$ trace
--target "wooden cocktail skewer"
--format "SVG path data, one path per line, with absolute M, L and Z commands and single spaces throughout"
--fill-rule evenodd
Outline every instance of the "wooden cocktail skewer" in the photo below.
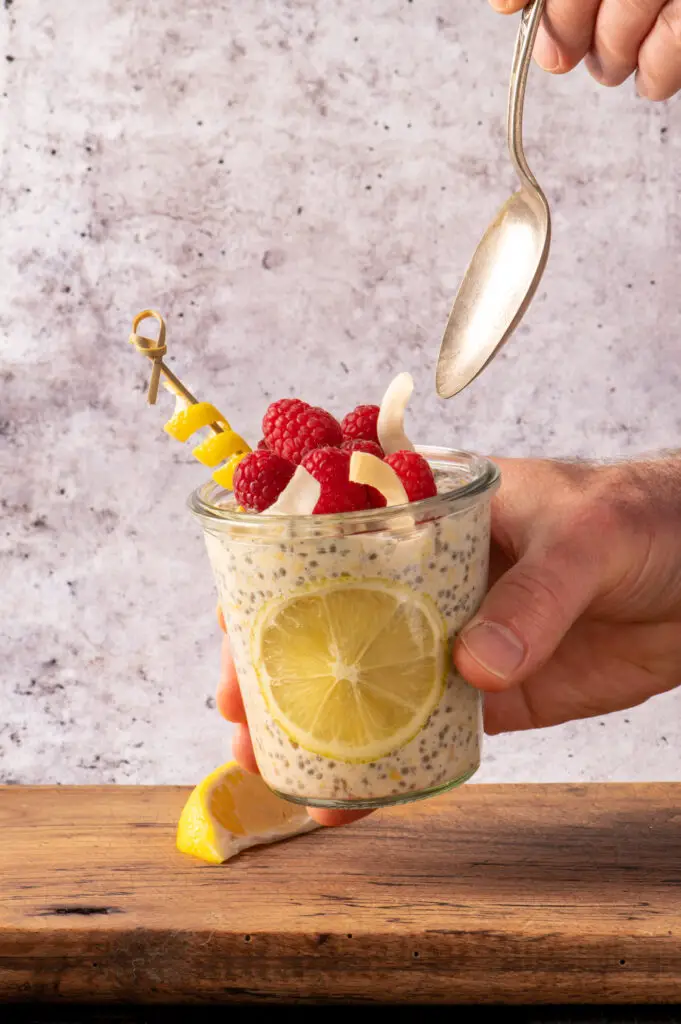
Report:
M 166 324 L 160 313 L 154 310 L 143 310 L 134 319 L 129 340 L 137 350 L 148 357 L 152 362 L 152 371 L 148 387 L 147 398 L 148 403 L 152 405 L 156 404 L 161 372 L 165 376 L 172 391 L 190 404 L 198 404 L 198 399 L 190 392 L 173 372 L 164 363 L 163 358 L 167 352 L 166 337 Z M 137 333 L 139 325 L 146 319 L 155 319 L 159 325 L 158 339 L 151 339 Z M 210 429 L 217 434 L 224 433 L 224 427 L 215 422 L 210 424 Z

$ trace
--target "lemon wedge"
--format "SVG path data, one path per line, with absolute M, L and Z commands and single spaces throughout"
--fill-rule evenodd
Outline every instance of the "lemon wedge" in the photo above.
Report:
M 247 848 L 270 843 L 307 832 L 319 826 L 307 814 L 304 808 L 279 798 L 268 788 L 260 777 L 246 772 L 234 762 L 229 762 L 206 777 L 192 792 L 181 814 L 177 832 L 177 849 L 209 863 L 221 864 Z
M 446 679 L 447 645 L 445 624 L 431 599 L 391 580 L 330 580 L 288 597 L 266 603 L 254 623 L 251 652 L 265 700 L 274 719 L 292 740 L 308 751 L 348 763 L 373 762 L 401 748 L 418 734 L 441 699 Z

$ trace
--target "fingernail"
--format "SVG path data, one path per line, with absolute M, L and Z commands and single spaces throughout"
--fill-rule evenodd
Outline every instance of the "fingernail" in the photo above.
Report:
M 538 39 L 535 46 L 534 55 L 537 64 L 544 70 L 550 73 L 554 73 L 560 70 L 560 56 L 557 45 L 545 32 Z
M 594 53 L 588 53 L 585 59 L 585 62 L 587 69 L 593 78 L 600 82 L 603 80 L 603 68 L 600 60 Z
M 460 640 L 470 655 L 487 671 L 498 678 L 505 679 L 512 675 L 522 664 L 526 655 L 525 646 L 515 633 L 506 627 L 495 623 L 482 621 L 473 625 L 462 632 Z

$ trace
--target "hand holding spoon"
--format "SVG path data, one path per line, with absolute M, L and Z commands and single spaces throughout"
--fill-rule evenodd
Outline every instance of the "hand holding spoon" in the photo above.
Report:
M 545 0 L 532 0 L 523 11 L 513 62 L 508 109 L 508 143 L 510 155 L 522 187 L 501 207 L 479 245 L 467 270 L 452 309 L 444 334 L 436 372 L 436 388 L 439 397 L 450 398 L 463 390 L 484 368 L 508 339 L 520 322 L 531 302 L 547 264 L 551 235 L 551 218 L 547 200 L 526 161 L 522 139 L 523 111 L 529 66 L 537 33 L 545 5 Z

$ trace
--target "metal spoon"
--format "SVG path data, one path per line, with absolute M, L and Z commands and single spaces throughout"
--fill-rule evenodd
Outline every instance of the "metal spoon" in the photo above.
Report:
M 551 221 L 548 202 L 527 163 L 523 149 L 522 134 L 524 99 L 531 56 L 546 0 L 532 0 L 523 11 L 512 67 L 508 112 L 508 143 L 510 155 L 522 187 L 501 207 L 478 247 L 464 277 L 445 330 L 436 371 L 436 389 L 440 397 L 449 398 L 460 392 L 480 373 L 515 330 L 530 304 L 546 266 L 550 247 Z

